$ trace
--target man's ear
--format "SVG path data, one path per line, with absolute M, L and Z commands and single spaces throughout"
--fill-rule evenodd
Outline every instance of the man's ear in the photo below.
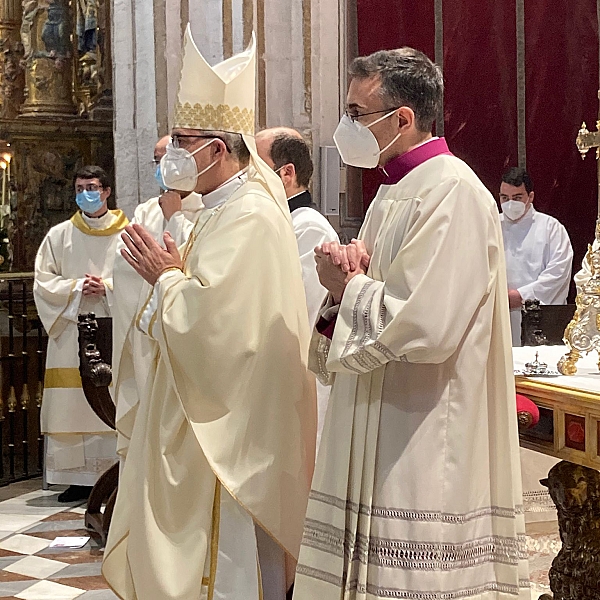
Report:
M 394 119 L 398 124 L 401 133 L 405 133 L 409 131 L 415 124 L 415 115 L 413 110 L 409 107 L 403 106 L 390 118 Z
M 212 144 L 213 148 L 212 150 L 213 158 L 219 158 L 224 155 L 228 153 L 227 147 L 225 143 L 221 140 L 217 138 Z
M 109 198 L 112 192 L 112 190 L 110 186 L 108 187 L 106 187 L 105 190 L 107 193 L 107 199 Z
M 533 191 L 531 192 L 530 192 L 529 196 L 530 204 L 533 204 L 534 198 L 534 191 Z

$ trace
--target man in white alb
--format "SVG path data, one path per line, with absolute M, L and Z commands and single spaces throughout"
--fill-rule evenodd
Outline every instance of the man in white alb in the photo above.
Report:
M 293 129 L 280 127 L 261 131 L 256 137 L 257 150 L 260 156 L 280 177 L 284 186 L 292 219 L 302 266 L 302 272 L 310 325 L 314 328 L 322 304 L 328 291 L 320 284 L 314 258 L 314 248 L 326 242 L 339 241 L 338 235 L 329 222 L 318 210 L 308 189 L 313 171 L 313 165 L 308 145 L 299 133 Z M 330 391 L 329 387 L 317 381 L 318 415 L 317 447 L 318 449 Z
M 536 299 L 542 304 L 566 304 L 571 275 L 573 252 L 567 231 L 559 221 L 551 216 L 537 211 L 533 206 L 534 192 L 532 179 L 525 169 L 514 167 L 503 175 L 500 191 L 501 220 L 505 254 L 513 346 L 521 346 L 521 308 L 524 301 Z
M 47 483 L 69 485 L 68 489 L 60 494 L 58 501 L 69 502 L 87 498 L 98 477 L 116 461 L 116 435 L 92 410 L 85 397 L 79 372 L 78 315 L 93 312 L 98 317 L 111 316 L 113 281 L 113 264 L 119 235 L 128 222 L 121 210 L 108 210 L 107 203 L 111 190 L 107 174 L 98 166 L 89 166 L 78 171 L 74 179 L 75 197 L 79 210 L 72 218 L 57 225 L 48 232 L 37 253 L 35 264 L 34 297 L 39 316 L 48 334 L 48 345 L 40 430 L 46 435 L 47 447 L 45 462 Z
M 333 137 L 344 163 L 365 169 L 380 166 L 386 177 L 368 211 L 358 239 L 345 247 L 331 242 L 315 250 L 320 280 L 330 292 L 312 343 L 311 367 L 333 386 L 310 496 L 294 591 L 294 600 L 371 600 L 389 598 L 444 598 L 478 600 L 530 599 L 522 503 L 507 290 L 500 222 L 494 199 L 470 168 L 451 154 L 444 139 L 431 137 L 433 122 L 441 113 L 443 74 L 423 53 L 406 47 L 356 59 L 351 66 L 346 111 Z
M 156 350 L 155 343 L 136 328 L 136 318 L 151 290 L 149 284 L 140 278 L 120 254 L 120 250 L 126 246 L 119 240 L 114 266 L 113 278 L 114 284 L 112 373 L 113 377 L 113 397 L 116 407 L 117 453 L 125 459 L 140 400 L 148 380 Z M 171 139 L 169 135 L 158 140 L 154 152 L 154 160 L 157 167 L 156 174 L 157 183 L 161 186 L 161 194 L 137 206 L 132 221 L 143 226 L 154 239 L 161 243 L 165 231 L 169 232 L 178 246 L 185 243 L 202 206 L 201 196 L 193 192 L 181 192 L 166 189 L 160 171 L 160 161 L 165 154 L 167 145 Z

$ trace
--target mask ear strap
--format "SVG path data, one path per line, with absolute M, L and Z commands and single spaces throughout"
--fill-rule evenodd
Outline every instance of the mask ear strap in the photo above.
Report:
M 384 152 L 388 149 L 400 138 L 402 134 L 399 132 L 390 143 L 380 150 L 380 154 Z

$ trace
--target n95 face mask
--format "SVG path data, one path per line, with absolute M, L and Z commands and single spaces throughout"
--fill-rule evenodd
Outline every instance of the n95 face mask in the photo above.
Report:
M 197 153 L 211 144 L 216 139 L 211 140 L 192 152 L 182 148 L 175 148 L 171 142 L 167 145 L 166 152 L 160 162 L 160 169 L 165 186 L 169 189 L 174 190 L 192 192 L 196 187 L 198 178 L 205 173 L 216 164 L 216 160 L 199 173 L 197 169 L 197 165 L 193 156 Z
M 344 163 L 348 165 L 368 169 L 378 166 L 380 155 L 385 151 L 400 137 L 400 133 L 387 145 L 382 149 L 380 149 L 377 139 L 370 129 L 374 125 L 389 117 L 395 113 L 397 109 L 395 109 L 366 126 L 361 124 L 357 120 L 353 120 L 346 114 L 343 115 L 333 137 L 334 141 Z
M 527 206 L 525 203 L 519 201 L 513 200 L 509 200 L 501 204 L 501 209 L 504 215 L 509 219 L 513 221 L 517 221 L 524 216 Z

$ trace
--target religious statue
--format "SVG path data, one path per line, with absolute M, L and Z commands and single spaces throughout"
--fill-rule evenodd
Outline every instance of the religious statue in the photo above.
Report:
M 72 82 L 72 53 L 70 37 L 71 23 L 68 0 L 23 0 L 23 12 L 21 28 L 21 38 L 24 50 L 24 62 L 26 78 L 26 100 L 22 112 L 25 116 L 43 113 L 55 115 L 74 113 Z
M 87 53 L 96 53 L 97 41 L 98 11 L 98 0 L 76 0 L 76 8 L 77 12 L 76 23 L 76 30 L 78 38 L 78 51 L 83 57 Z

